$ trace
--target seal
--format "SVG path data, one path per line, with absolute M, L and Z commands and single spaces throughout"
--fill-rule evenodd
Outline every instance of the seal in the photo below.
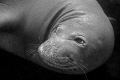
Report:
M 6 16 L 5 16 L 0 20 L 2 25 L 0 27 L 0 47 L 19 56 L 23 57 L 51 70 L 62 73 L 69 74 L 82 74 L 86 73 L 95 69 L 104 63 L 110 56 L 113 50 L 114 44 L 114 34 L 112 26 L 109 20 L 96 0 L 56 0 L 32 0 L 26 1 L 28 0 L 24 0 L 18 1 L 20 0 L 12 1 L 14 2 L 7 0 L 3 1 L 0 1 L 6 5 L 1 5 L 2 9 L 0 12 L 1 17 L 4 13 L 10 14 Z M 8 6 L 8 8 L 5 7 Z
M 100 23 L 99 20 L 102 21 L 102 19 L 98 16 L 94 15 L 94 14 L 81 11 L 74 11 L 74 12 L 64 17 L 59 22 L 58 20 L 57 28 L 54 28 L 51 33 L 48 39 L 44 43 L 40 45 L 38 52 L 40 53 L 40 55 L 45 63 L 56 68 L 57 68 L 61 69 L 65 71 L 69 71 L 69 73 L 80 73 L 82 69 L 82 72 L 87 72 L 93 69 L 99 65 L 103 63 L 108 59 L 106 58 L 105 57 L 106 53 L 111 53 L 110 49 L 109 51 L 107 50 L 111 48 L 110 47 L 106 49 L 104 47 L 110 44 L 106 44 L 106 40 L 105 35 L 107 36 L 106 34 L 101 27 L 103 22 Z M 99 32 L 99 30 L 104 32 Z M 98 26 L 99 23 L 99 28 L 97 28 Z M 112 38 L 114 37 L 110 37 L 108 38 Z M 81 15 L 82 14 L 84 15 Z M 105 29 L 105 26 L 104 27 Z

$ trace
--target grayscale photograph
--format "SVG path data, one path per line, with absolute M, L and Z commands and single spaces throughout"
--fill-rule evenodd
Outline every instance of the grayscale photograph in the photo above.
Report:
M 120 80 L 120 0 L 0 0 L 0 80 Z

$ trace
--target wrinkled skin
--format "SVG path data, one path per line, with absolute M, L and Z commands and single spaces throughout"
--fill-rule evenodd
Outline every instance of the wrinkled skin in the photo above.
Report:
M 0 17 L 1 15 L 0 22 L 0 48 L 4 49 L 17 55 L 32 61 L 40 65 L 52 70 L 63 73 L 72 74 L 82 74 L 86 72 L 88 72 L 95 69 L 102 64 L 108 59 L 112 52 L 114 45 L 114 33 L 111 25 L 107 17 L 104 13 L 97 1 L 93 0 L 39 0 L 12 0 L 14 1 L 8 0 L 4 0 L 0 5 Z M 52 55 L 48 56 L 51 52 L 47 50 L 49 49 L 52 50 L 54 42 L 57 47 L 62 51 L 58 51 L 56 56 L 60 57 L 59 59 L 55 57 L 52 57 L 61 61 L 63 60 L 62 65 L 59 65 L 59 63 L 54 63 L 55 60 L 51 58 Z M 72 54 L 72 58 L 75 63 L 70 62 L 74 68 L 68 67 L 64 67 L 65 63 L 64 64 L 65 60 L 58 54 L 67 54 L 65 53 Z M 65 20 L 67 18 L 74 13 L 79 13 L 74 15 L 76 17 Z M 63 7 L 65 7 L 66 8 L 59 14 L 56 13 Z M 56 21 L 55 21 L 61 14 L 62 16 Z M 57 14 L 57 18 L 56 16 L 54 20 L 53 18 Z M 47 49 L 45 52 L 45 47 L 47 47 Z M 47 61 L 51 61 L 48 64 Z M 48 30 L 49 26 L 51 28 Z M 47 43 L 50 41 L 52 43 Z M 54 53 L 53 50 L 51 53 Z M 65 15 L 62 14 L 66 13 Z M 50 63 L 53 62 L 53 64 Z M 54 21 L 54 26 L 53 24 Z

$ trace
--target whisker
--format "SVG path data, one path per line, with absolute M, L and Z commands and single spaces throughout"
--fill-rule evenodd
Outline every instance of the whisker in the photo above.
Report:
M 85 72 L 83 68 L 85 68 L 87 70 L 88 70 L 87 67 L 85 67 L 84 65 L 80 63 L 80 64 L 75 64 L 76 65 L 76 68 L 78 70 L 79 67 L 83 72 L 84 73 L 87 80 L 88 80 L 87 74 Z M 82 67 L 84 67 L 82 68 Z
M 26 55 L 30 56 L 29 55 L 34 53 L 36 50 L 29 50 L 28 54 Z
M 79 64 L 83 66 L 82 67 L 83 67 L 87 70 L 88 70 L 87 67 L 84 66 L 85 65 Z
M 87 80 L 88 80 L 88 79 L 87 75 L 82 67 L 80 67 L 83 72 L 84 73 Z M 82 63 L 81 65 L 83 66 Z M 88 69 L 87 68 L 87 70 L 88 70 Z

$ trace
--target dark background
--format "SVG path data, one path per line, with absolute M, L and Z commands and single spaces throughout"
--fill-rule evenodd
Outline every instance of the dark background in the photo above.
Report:
M 31 62 L 27 60 L 12 54 L 3 50 L 0 50 L 0 80 L 87 80 L 84 74 L 82 75 L 68 75 L 62 74 L 55 72 L 49 70 Z M 98 1 L 103 9 L 106 15 L 111 18 L 110 20 L 113 26 L 113 27 L 115 34 L 115 45 L 114 50 L 111 56 L 107 62 L 98 68 L 86 74 L 88 79 L 89 80 L 120 80 L 120 53 L 119 55 L 120 47 L 120 29 L 119 24 L 120 26 L 120 0 L 98 0 Z

